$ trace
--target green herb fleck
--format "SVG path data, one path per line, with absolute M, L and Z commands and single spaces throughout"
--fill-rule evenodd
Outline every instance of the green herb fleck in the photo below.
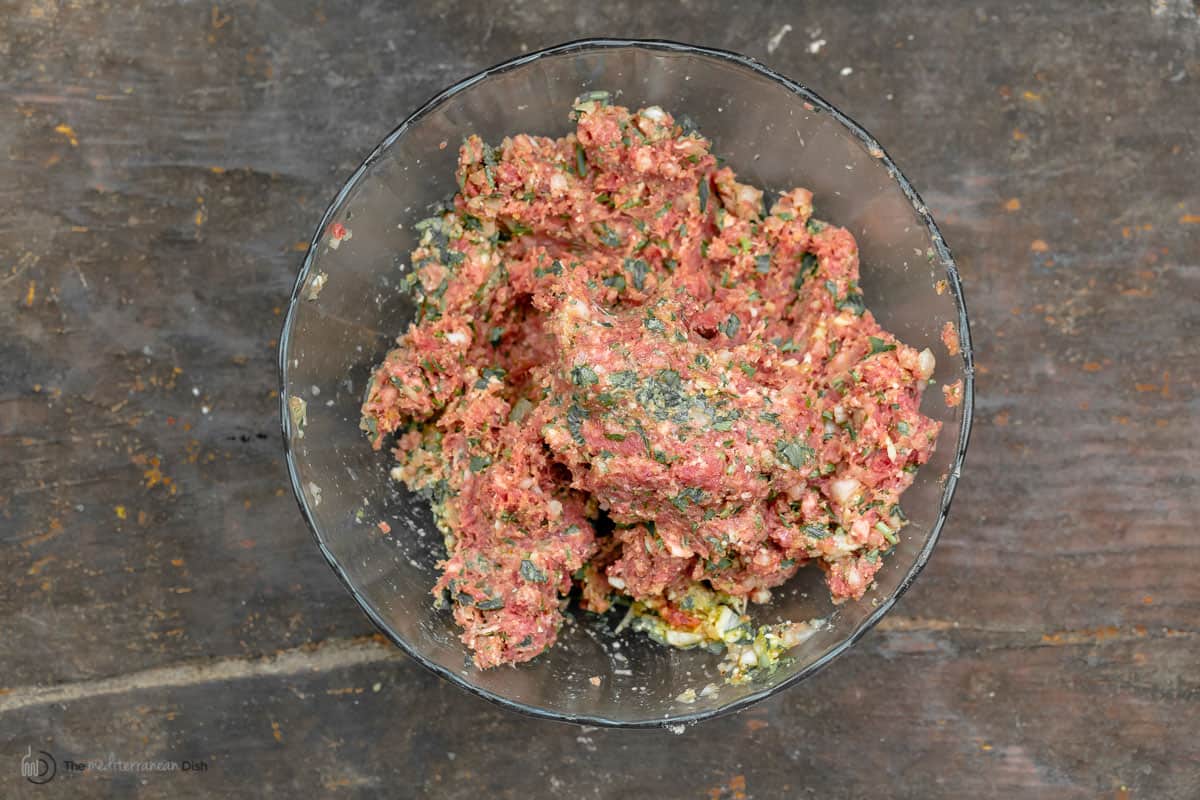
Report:
M 602 282 L 605 285 L 615 289 L 619 292 L 624 291 L 627 285 L 624 276 L 618 274 L 604 278 Z
M 734 408 L 726 414 L 716 416 L 712 425 L 712 429 L 717 431 L 726 432 L 732 430 L 733 424 L 741 416 L 741 412 Z M 732 446 L 732 441 L 728 441 L 725 446 Z
M 824 526 L 814 524 L 811 524 L 804 526 L 803 531 L 809 537 L 820 540 L 829 537 L 831 534 L 830 530 Z
M 584 420 L 588 418 L 588 412 L 576 403 L 572 403 L 567 412 L 567 425 L 571 435 L 578 445 L 582 445 L 586 443 L 582 432 L 582 425 Z
M 853 311 L 857 316 L 861 316 L 865 312 L 866 308 L 862 294 L 857 292 L 848 292 L 845 298 L 836 303 L 836 309 L 841 310 L 848 309 Z
M 576 366 L 571 369 L 571 381 L 577 386 L 584 387 L 597 384 L 599 380 L 595 371 L 587 364 Z
M 795 469 L 799 469 L 815 457 L 815 451 L 810 447 L 797 441 L 781 440 L 776 441 L 776 455 Z
M 611 373 L 608 377 L 609 384 L 616 388 L 625 389 L 632 389 L 636 385 L 637 375 L 633 370 L 622 370 Z
M 585 177 L 588 172 L 588 168 L 583 147 L 577 142 L 575 146 L 576 162 L 576 171 L 579 177 Z
M 719 330 L 731 339 L 735 337 L 740 328 L 740 318 L 732 312 L 727 319 L 722 323 L 717 326 Z
M 625 269 L 630 273 L 634 288 L 641 292 L 645 287 L 645 279 L 648 269 L 648 265 L 645 260 L 638 258 L 636 259 L 626 259 L 624 263 Z
M 480 376 L 474 384 L 474 388 L 481 390 L 486 389 L 492 378 L 502 382 L 507 372 L 502 368 L 497 367 L 495 368 L 486 368 L 482 371 Z
M 603 245 L 614 248 L 621 246 L 623 241 L 619 234 L 614 231 L 605 223 L 599 223 L 599 231 L 597 235 Z
M 886 343 L 885 340 L 875 336 L 869 336 L 870 350 L 869 355 L 874 355 L 880 353 L 896 350 L 896 345 Z
M 679 511 L 684 512 L 690 503 L 698 505 L 702 502 L 705 496 L 705 492 L 701 489 L 697 487 L 687 487 L 670 501 Z
M 514 404 L 507 420 L 511 423 L 516 423 L 521 421 L 528 413 L 533 408 L 533 404 L 526 398 L 521 398 Z
M 521 577 L 529 581 L 537 583 L 545 583 L 548 579 L 545 573 L 540 569 L 531 561 L 527 559 L 523 559 L 520 564 L 519 570 Z
M 562 263 L 558 260 L 554 260 L 550 267 L 546 268 L 539 267 L 535 268 L 534 273 L 535 277 L 542 277 L 548 274 L 561 275 L 563 270 Z
M 798 282 L 802 282 L 805 278 L 816 274 L 819 266 L 818 257 L 813 253 L 807 252 L 803 254 L 801 261 L 801 268 L 797 280 Z

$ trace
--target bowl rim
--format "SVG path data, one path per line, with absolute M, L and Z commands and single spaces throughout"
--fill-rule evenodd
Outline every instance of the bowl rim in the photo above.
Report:
M 944 526 L 961 474 L 973 422 L 974 400 L 974 357 L 966 305 L 956 263 L 934 219 L 918 193 L 877 140 L 860 125 L 806 86 L 749 57 L 721 49 L 660 39 L 584 38 L 545 48 L 504 61 L 452 84 L 419 106 L 376 146 L 346 181 L 327 208 L 308 247 L 292 291 L 279 340 L 278 369 L 281 429 L 289 479 L 303 518 L 331 569 L 375 626 L 400 649 L 426 669 L 473 694 L 509 710 L 540 719 L 613 728 L 647 729 L 689 725 L 739 711 L 808 679 L 850 649 L 889 612 L 925 568 Z M 357 590 L 323 540 L 305 498 L 291 446 L 287 356 L 297 307 L 322 235 L 346 199 L 384 152 L 416 123 L 449 98 L 480 81 L 548 57 L 625 48 L 699 56 L 734 65 L 779 84 L 801 98 L 817 112 L 830 114 L 871 152 L 880 152 L 879 160 L 899 186 L 927 228 L 956 305 L 963 372 L 962 416 L 954 456 L 946 475 L 939 514 L 914 562 L 894 592 L 883 599 L 857 627 L 818 659 L 777 684 L 711 710 L 640 719 L 615 719 L 595 714 L 572 714 L 523 703 L 474 685 L 458 673 L 433 662 L 391 629 Z

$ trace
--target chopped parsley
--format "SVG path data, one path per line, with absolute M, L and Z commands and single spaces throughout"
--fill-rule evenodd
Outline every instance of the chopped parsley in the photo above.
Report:
M 585 439 L 582 432 L 582 424 L 588 417 L 588 412 L 576 403 L 572 403 L 567 412 L 567 426 L 570 433 L 575 442 L 580 445 L 585 444 Z
M 513 238 L 528 234 L 533 232 L 533 228 L 529 226 L 514 220 L 507 223 L 507 229 Z
M 602 282 L 604 285 L 615 289 L 619 292 L 624 291 L 626 287 L 626 281 L 623 275 L 618 274 L 604 278 Z
M 819 264 L 817 256 L 813 253 L 805 252 L 801 259 L 801 267 L 797 279 L 797 284 L 801 283 L 804 279 L 817 273 Z
M 727 319 L 722 323 L 718 325 L 718 329 L 728 337 L 732 339 L 736 336 L 740 328 L 740 318 L 732 312 Z
M 546 268 L 538 267 L 534 269 L 534 277 L 542 277 L 548 274 L 556 275 L 557 276 L 562 274 L 563 270 L 562 263 L 557 259 L 552 262 L 551 266 Z
M 896 350 L 896 345 L 887 343 L 881 338 L 874 336 L 869 336 L 870 350 L 869 355 L 873 355 L 885 352 Z
M 527 399 L 522 397 L 514 404 L 508 418 L 509 423 L 519 423 L 529 412 L 533 408 L 533 404 Z
M 483 369 L 473 388 L 481 390 L 486 389 L 492 378 L 502 382 L 507 373 L 504 369 L 497 367 Z
M 645 287 L 645 278 L 649 267 L 646 261 L 640 258 L 632 259 L 626 258 L 624 264 L 625 268 L 630 274 L 633 287 L 639 291 L 643 291 Z
M 815 457 L 815 451 L 810 447 L 798 441 L 781 439 L 776 442 L 776 457 L 797 469 L 801 469 Z
M 522 578 L 529 581 L 537 583 L 544 583 L 548 581 L 546 574 L 528 559 L 523 559 L 520 564 L 519 571 Z
M 637 373 L 631 370 L 621 370 L 609 374 L 607 382 L 616 388 L 627 389 L 631 389 L 635 387 L 637 380 Z
M 687 487 L 672 499 L 671 502 L 679 511 L 684 512 L 690 503 L 698 505 L 702 502 L 706 493 L 701 489 L 697 487 Z
M 576 386 L 585 387 L 597 384 L 599 379 L 595 371 L 589 366 L 585 364 L 572 367 L 570 375 L 572 381 Z
M 866 309 L 865 303 L 862 294 L 858 292 L 851 291 L 842 299 L 835 304 L 838 310 L 843 310 L 848 309 L 854 312 L 858 316 L 862 316 Z
M 804 526 L 803 531 L 809 537 L 820 540 L 829 537 L 831 534 L 830 530 L 825 526 L 814 524 L 811 524 Z
M 608 247 L 615 248 L 620 247 L 623 243 L 621 236 L 610 228 L 606 223 L 599 223 L 598 228 L 597 235 L 602 244 Z
M 588 173 L 588 167 L 583 147 L 577 142 L 575 146 L 576 164 L 576 171 L 579 177 L 584 178 Z

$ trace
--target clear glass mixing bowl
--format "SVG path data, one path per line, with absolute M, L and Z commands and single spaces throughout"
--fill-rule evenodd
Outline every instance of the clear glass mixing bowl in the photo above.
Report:
M 388 637 L 423 665 L 460 686 L 510 708 L 554 719 L 630 727 L 685 723 L 746 706 L 812 674 L 848 648 L 885 614 L 923 568 L 945 522 L 965 454 L 972 414 L 973 366 L 966 312 L 955 264 L 923 202 L 877 142 L 858 125 L 803 86 L 736 54 L 661 41 L 587 40 L 523 56 L 452 85 L 413 113 L 373 151 L 341 190 L 321 221 L 298 276 L 280 341 L 281 403 L 287 466 L 303 514 L 326 558 L 363 609 Z M 726 686 L 715 671 L 720 655 L 669 649 L 629 630 L 614 638 L 611 621 L 576 612 L 552 650 L 521 666 L 480 671 L 472 666 L 449 613 L 432 608 L 430 593 L 444 549 L 427 505 L 388 477 L 390 454 L 372 451 L 358 427 L 360 401 L 370 372 L 412 318 L 414 305 L 398 288 L 415 237 L 412 224 L 453 194 L 457 145 L 471 131 L 492 142 L 519 131 L 561 136 L 571 128 L 568 112 L 574 98 L 588 90 L 608 90 L 626 107 L 656 105 L 693 119 L 743 181 L 778 192 L 800 185 L 813 190 L 818 216 L 849 228 L 860 244 L 863 289 L 869 306 L 885 327 L 916 348 L 930 347 L 939 355 L 936 382 L 964 381 L 963 403 L 948 409 L 936 385 L 927 392 L 923 412 L 945 422 L 936 452 L 902 500 L 911 523 L 865 599 L 833 607 L 817 567 L 807 568 L 753 613 L 758 622 L 826 618 L 831 623 L 791 652 L 792 662 L 761 682 Z M 960 329 L 961 357 L 948 358 L 939 334 L 948 320 Z M 303 428 L 290 419 L 295 397 L 307 402 Z M 691 704 L 676 699 L 689 687 L 701 695 Z M 330 232 L 338 222 L 350 233 L 336 242 Z M 700 694 L 712 682 L 719 691 Z

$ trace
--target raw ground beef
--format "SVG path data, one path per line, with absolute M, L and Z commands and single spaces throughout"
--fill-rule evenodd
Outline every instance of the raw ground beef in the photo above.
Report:
M 363 425 L 376 449 L 394 442 L 398 479 L 429 492 L 449 549 L 434 595 L 449 603 L 480 668 L 531 659 L 555 642 L 566 595 L 577 585 L 582 608 L 603 613 L 615 602 L 629 603 L 674 633 L 673 645 L 717 639 L 705 622 L 719 603 L 760 602 L 810 560 L 824 570 L 834 600 L 858 598 L 868 589 L 905 522 L 898 500 L 930 455 L 940 425 L 918 411 L 935 360 L 883 331 L 863 303 L 855 238 L 845 229 L 813 219 L 812 193 L 794 188 L 764 207 L 763 193 L 718 164 L 706 140 L 654 106 L 634 113 L 596 96 L 583 98 L 574 108 L 576 131 L 560 139 L 515 134 L 493 149 L 473 135 L 461 147 L 453 208 L 420 224 L 421 244 L 413 253 L 410 287 L 421 303 L 418 317 L 376 371 L 363 406 Z

